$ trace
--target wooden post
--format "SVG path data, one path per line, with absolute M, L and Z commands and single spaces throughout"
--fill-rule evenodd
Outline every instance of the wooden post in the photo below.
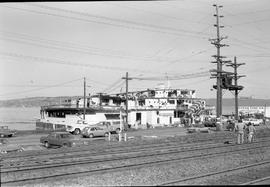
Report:
M 124 141 L 127 141 L 127 135 L 128 134 L 124 133 Z

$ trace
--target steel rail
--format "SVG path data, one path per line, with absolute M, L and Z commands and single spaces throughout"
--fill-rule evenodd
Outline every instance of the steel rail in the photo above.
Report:
M 92 158 L 84 160 L 76 161 L 71 161 L 58 163 L 54 163 L 41 165 L 40 163 L 36 164 L 29 165 L 23 166 L 8 166 L 8 170 L 5 170 L 5 167 L 2 167 L 2 172 L 0 173 L 16 172 L 21 171 L 27 171 L 36 169 L 51 168 L 61 167 L 66 166 L 70 166 L 80 164 L 86 164 L 101 162 L 106 162 L 127 159 L 138 158 L 156 156 L 160 156 L 170 154 L 185 153 L 189 152 L 206 150 L 211 149 L 218 148 L 224 148 L 236 146 L 241 146 L 237 144 L 213 144 L 213 146 L 197 147 L 187 147 L 173 147 L 176 148 L 180 148 L 180 150 L 176 150 L 171 148 L 170 149 L 166 149 L 160 150 L 160 149 L 149 152 L 149 150 L 145 150 L 147 154 L 144 154 L 140 151 L 135 150 L 134 153 L 138 152 L 140 153 L 135 155 L 133 154 L 132 156 L 128 155 L 122 155 L 111 158 L 92 159 Z M 260 144 L 264 142 L 268 143 L 270 141 L 268 140 L 265 141 L 255 142 L 253 144 Z M 109 156 L 115 155 L 113 154 L 119 155 L 119 153 L 115 152 L 117 153 L 111 154 L 110 152 Z M 94 155 L 87 155 L 86 159 L 87 158 Z M 107 154 L 103 154 L 105 155 L 97 155 L 100 156 L 109 155 Z M 128 154 L 132 152 L 128 151 L 130 152 L 124 152 Z M 246 144 L 247 146 L 252 145 L 252 144 Z M 160 152 L 162 151 L 168 151 L 166 152 Z M 86 157 L 81 157 L 84 158 Z
M 77 151 L 80 151 L 80 153 L 84 152 L 89 152 L 89 146 L 84 146 L 82 147 L 77 147 L 74 149 L 69 150 L 59 149 L 57 151 L 53 152 L 41 151 L 34 152 L 34 154 L 28 154 L 10 155 L 1 155 L 6 159 L 13 159 L 17 158 L 21 159 L 24 158 L 31 159 L 32 156 L 43 156 L 60 154 L 73 153 Z M 179 140 L 175 140 L 175 141 L 156 143 L 151 142 L 151 143 L 146 145 L 144 144 L 140 144 L 132 145 L 128 144 L 130 150 L 132 150 L 137 147 L 141 148 L 142 146 L 146 148 L 149 147 L 159 147 L 163 145 L 166 146 L 175 144 L 179 143 Z M 230 140 L 235 137 L 228 137 L 228 135 L 225 135 L 221 137 L 216 137 L 197 139 L 191 143 L 187 143 L 185 142 L 180 145 L 187 145 L 196 143 L 201 142 L 205 142 L 218 141 L 223 140 L 221 141 Z M 128 148 L 124 147 L 128 145 L 125 143 L 126 144 L 121 144 L 119 147 L 119 144 L 114 144 L 117 146 L 112 146 L 107 144 L 108 146 L 101 150 L 95 152 L 97 153 L 100 151 L 104 152 L 104 149 L 106 149 L 111 148 L 109 149 L 122 148 L 126 148 L 122 150 L 126 150 Z M 266 137 L 266 138 L 269 136 L 263 136 L 259 139 Z M 63 152 L 58 152 L 61 150 Z M 117 151 L 121 151 L 121 149 L 120 150 Z M 94 152 L 92 151 L 91 151 L 92 153 Z
M 173 158 L 154 161 L 148 161 L 134 164 L 130 164 L 108 168 L 94 169 L 84 171 L 72 172 L 64 173 L 53 175 L 46 175 L 29 178 L 12 180 L 6 181 L 2 181 L 2 184 L 12 184 L 29 182 L 34 181 L 38 181 L 46 179 L 50 179 L 69 176 L 80 175 L 89 173 L 93 174 L 106 173 L 106 172 L 119 171 L 130 169 L 134 169 L 143 167 L 148 166 L 153 166 L 168 163 L 174 163 L 176 162 L 189 160 L 196 159 L 200 159 L 205 157 L 208 158 L 226 154 L 230 154 L 241 151 L 258 149 L 265 147 L 270 147 L 270 145 L 266 145 L 268 146 L 253 147 L 234 150 L 228 151 L 227 150 L 220 152 L 212 153 L 200 154 L 200 153 L 196 155 L 183 157 L 181 158 Z M 89 164 L 87 163 L 81 163 L 84 164 Z M 66 166 L 61 166 L 64 167 Z
M 261 166 L 266 164 L 270 164 L 270 160 L 266 160 L 268 161 L 259 162 L 254 164 L 250 164 L 229 169 L 225 170 L 218 171 L 216 172 L 212 172 L 205 174 L 189 177 L 181 179 L 176 179 L 157 184 L 154 186 L 166 186 L 176 184 L 183 182 L 199 179 L 207 177 L 212 176 L 223 174 L 225 174 L 231 172 L 242 170 L 254 167 Z M 244 183 L 242 184 L 245 185 L 251 184 L 255 181 L 256 182 L 258 182 L 260 179 L 256 180 L 250 182 Z M 261 180 L 265 180 L 270 179 L 270 177 L 267 177 L 267 179 L 265 178 Z
M 266 176 L 268 177 L 264 177 L 259 179 L 253 180 L 245 183 L 239 184 L 242 185 L 247 185 L 256 184 L 256 183 L 265 181 L 270 180 L 270 176 Z
M 98 151 L 94 152 L 94 155 L 92 150 L 75 152 L 70 152 L 76 154 L 68 155 L 65 153 L 58 153 L 53 157 L 48 158 L 51 159 L 63 159 L 68 158 L 70 159 L 76 157 L 76 158 L 80 157 L 99 156 L 104 156 L 110 154 L 118 154 L 122 153 L 144 151 L 148 151 L 149 153 L 149 149 L 148 145 L 147 147 L 136 149 L 133 146 L 130 152 L 130 149 L 118 149 L 111 151 L 111 150 L 103 152 Z M 205 143 L 199 143 L 195 144 L 189 143 L 187 144 L 164 144 L 164 146 L 162 146 L 159 144 L 156 146 L 152 146 L 150 147 L 151 151 L 155 151 L 155 148 L 161 149 L 159 148 L 165 147 L 166 149 L 171 148 L 176 148 L 180 149 L 181 148 L 185 150 L 187 145 L 189 149 L 194 148 L 201 146 L 201 145 L 205 147 L 206 145 Z M 21 165 L 21 163 L 25 163 L 26 162 L 29 160 L 31 160 L 30 162 L 34 159 L 32 155 L 31 157 L 28 157 L 27 160 L 19 159 L 18 161 L 12 160 L 12 165 L 14 166 L 9 165 L 8 160 L 10 158 L 8 158 L 1 163 L 6 164 L 2 166 L 8 165 L 8 167 L 10 168 L 14 168 L 25 167 L 25 165 Z M 41 160 L 43 159 L 39 157 L 39 159 L 33 162 L 37 164 L 33 164 L 30 166 L 40 165 L 41 162 L 44 162 L 44 160 Z M 209 143 L 208 145 L 216 145 L 220 144 L 219 142 L 217 143 Z M 269 138 L 267 137 L 265 138 L 259 138 L 263 140 Z M 16 162 L 20 162 L 19 166 L 18 163 L 16 166 Z M 87 154 L 84 152 L 87 152 L 91 154 Z M 62 155 L 60 156 L 56 156 L 60 154 Z M 259 142 L 263 142 L 265 141 L 261 141 Z M 173 146 L 178 145 L 175 147 Z M 45 160 L 46 162 L 48 161 L 46 160 Z M 4 163 L 7 162 L 7 164 Z M 42 155 L 45 156 L 47 155 Z
M 179 140 L 175 140 L 175 141 L 166 142 L 158 143 L 158 146 L 157 143 L 150 143 L 146 145 L 145 144 L 133 145 L 132 145 L 127 148 L 130 148 L 131 150 L 137 147 L 140 147 L 140 149 L 143 145 L 145 148 L 152 147 L 159 147 L 162 145 L 167 146 L 167 145 L 179 143 Z M 38 151 L 38 156 L 45 155 L 61 154 L 66 153 L 72 153 L 79 150 L 82 152 L 83 151 L 89 152 L 89 146 L 83 146 L 85 147 L 85 151 L 84 148 L 82 151 L 81 147 L 82 148 L 81 146 L 80 149 L 76 147 L 76 148 L 71 150 L 67 150 L 63 151 L 65 149 L 61 149 L 62 152 L 58 153 L 59 149 L 55 152 L 49 152 L 42 154 L 39 153 L 42 151 Z M 193 144 L 199 142 L 215 141 L 231 139 L 233 138 L 226 138 L 227 136 L 226 134 L 225 136 L 219 137 L 216 139 L 217 137 L 210 138 L 204 139 L 206 138 L 199 139 L 195 139 L 197 140 L 191 143 L 182 143 L 182 145 L 187 144 Z M 20 158 L 24 158 L 22 157 L 28 158 L 31 156 L 35 156 L 37 155 L 33 155 L 25 154 L 27 155 L 21 154 L 19 155 L 14 155 L 16 156 L 10 155 L 2 155 L 4 159 L 5 158 L 9 159 Z M 103 149 L 108 148 L 112 149 L 125 147 L 126 149 L 127 144 L 121 144 L 119 147 L 119 144 L 114 144 L 117 146 L 113 146 L 109 145 Z M 266 135 L 265 137 L 267 137 Z M 224 139 L 225 137 L 226 139 Z M 201 144 L 203 144 L 202 142 Z

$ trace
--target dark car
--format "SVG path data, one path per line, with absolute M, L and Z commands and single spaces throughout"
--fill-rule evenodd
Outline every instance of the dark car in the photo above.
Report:
M 235 127 L 235 122 L 232 120 L 228 120 L 227 123 L 226 129 L 230 131 L 233 131 Z
M 68 132 L 53 132 L 48 135 L 49 136 L 44 136 L 40 138 L 40 143 L 42 143 L 45 147 L 49 148 L 51 146 L 70 147 L 72 147 L 76 145 L 84 144 L 83 142 L 79 140 L 76 136 L 73 135 Z
M 11 137 L 16 135 L 16 131 L 14 130 L 9 129 L 8 126 L 0 126 L 0 137 Z
M 207 121 L 203 122 L 203 125 L 206 127 L 216 127 L 216 121 L 212 120 Z

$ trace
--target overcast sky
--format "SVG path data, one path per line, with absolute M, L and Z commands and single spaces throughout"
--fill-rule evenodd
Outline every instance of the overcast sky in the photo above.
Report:
M 220 24 L 226 26 L 220 31 L 222 36 L 229 36 L 222 41 L 230 46 L 221 48 L 221 55 L 229 58 L 225 60 L 232 60 L 235 55 L 238 63 L 245 63 L 247 64 L 238 68 L 239 74 L 244 74 L 248 77 L 239 79 L 239 84 L 245 87 L 239 96 L 250 96 L 269 99 L 270 87 L 269 79 L 270 63 L 270 0 L 229 0 L 223 1 L 201 0 L 177 0 L 173 1 L 134 1 L 74 2 L 44 2 L 0 3 L 0 100 L 40 96 L 62 96 L 83 95 L 83 77 L 86 77 L 87 85 L 87 93 L 95 94 L 100 92 L 113 93 L 125 91 L 125 82 L 122 78 L 128 72 L 134 79 L 129 81 L 129 90 L 131 91 L 155 88 L 160 82 L 173 88 L 192 89 L 197 90 L 197 97 L 204 98 L 216 98 L 216 91 L 211 88 L 216 81 L 210 77 L 209 69 L 216 69 L 216 64 L 209 63 L 215 59 L 211 56 L 216 54 L 216 48 L 210 44 L 209 38 L 216 38 L 215 20 L 213 3 L 224 6 L 219 11 L 224 17 L 220 19 Z M 232 93 L 224 90 L 224 97 L 233 97 Z M 223 70 L 232 71 L 234 69 L 224 66 Z M 152 76 L 159 80 L 151 80 Z M 178 80 L 165 80 L 173 78 Z

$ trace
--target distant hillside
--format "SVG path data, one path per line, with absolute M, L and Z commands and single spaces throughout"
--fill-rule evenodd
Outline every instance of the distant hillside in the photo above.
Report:
M 270 106 L 270 99 L 262 99 L 246 98 L 248 99 L 239 98 L 238 100 L 239 106 L 263 106 L 265 105 Z M 235 105 L 235 101 L 234 98 L 223 98 L 223 106 L 233 106 Z M 210 98 L 212 99 L 205 99 L 207 104 L 208 105 L 215 106 L 216 104 L 216 99 Z
M 63 96 L 64 97 L 60 96 L 62 97 L 40 97 L 24 98 L 20 99 L 4 100 L 0 100 L 0 107 L 38 107 L 42 106 L 47 105 L 59 104 L 61 100 L 62 102 L 66 99 L 71 97 Z
M 66 96 L 60 96 L 58 97 L 40 97 L 24 98 L 20 99 L 4 100 L 0 100 L 0 107 L 38 107 L 46 105 L 60 104 L 60 99 L 62 103 L 65 99 L 78 97 L 79 96 L 74 96 L 70 97 Z M 265 105 L 270 106 L 270 99 L 266 100 L 267 99 L 252 99 L 254 98 L 242 99 L 243 98 L 239 99 L 239 105 L 242 106 L 263 106 Z M 234 98 L 223 98 L 223 106 L 234 106 Z M 216 105 L 216 99 L 212 98 L 210 99 L 205 99 L 207 105 L 214 106 Z

